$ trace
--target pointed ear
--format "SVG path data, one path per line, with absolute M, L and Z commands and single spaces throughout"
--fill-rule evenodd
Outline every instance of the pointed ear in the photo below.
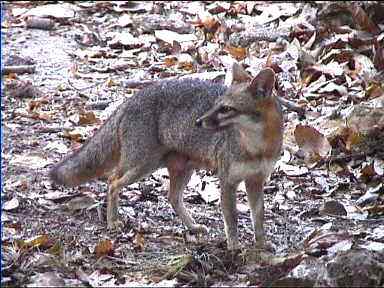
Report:
M 228 69 L 225 80 L 225 84 L 228 86 L 238 83 L 249 82 L 253 79 L 252 78 L 244 69 L 241 65 L 236 62 L 233 62 L 231 67 Z
M 275 72 L 270 68 L 266 68 L 259 72 L 259 73 L 251 82 L 249 86 L 249 88 L 253 95 L 264 95 L 265 97 L 269 97 L 272 93 L 272 91 L 275 85 Z

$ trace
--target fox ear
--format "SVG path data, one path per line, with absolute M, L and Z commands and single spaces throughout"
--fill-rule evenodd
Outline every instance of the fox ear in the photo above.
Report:
M 270 68 L 266 68 L 259 72 L 259 73 L 251 82 L 249 86 L 249 88 L 253 95 L 264 95 L 265 97 L 269 97 L 272 93 L 272 91 L 275 85 L 275 72 Z
M 232 66 L 228 69 L 225 80 L 225 84 L 228 86 L 238 83 L 249 82 L 253 79 L 252 78 L 244 69 L 241 65 L 236 62 L 233 62 Z

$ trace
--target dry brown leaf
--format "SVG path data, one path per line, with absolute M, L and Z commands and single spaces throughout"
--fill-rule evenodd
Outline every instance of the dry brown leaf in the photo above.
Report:
M 225 50 L 233 57 L 238 61 L 240 61 L 246 58 L 247 54 L 247 48 L 243 47 L 235 47 L 228 44 L 227 46 L 226 44 Z
M 109 88 L 113 86 L 117 86 L 118 85 L 113 79 L 109 78 L 108 80 L 107 78 L 106 84 L 108 88 L 109 86 Z M 115 67 L 116 70 L 120 70 L 118 68 L 120 67 Z
M 173 56 L 169 56 L 164 58 L 164 62 L 165 66 L 170 67 L 174 66 L 175 64 L 176 66 L 177 61 L 177 57 Z
M 365 211 L 369 211 L 367 212 L 371 215 L 379 216 L 380 215 L 384 215 L 384 205 L 370 205 L 372 206 L 365 207 L 361 210 Z
M 370 165 L 365 165 L 361 170 L 361 176 L 365 178 L 369 178 L 375 176 L 376 174 L 375 170 L 372 164 L 368 164 Z
M 205 28 L 206 32 L 211 33 L 213 33 L 219 28 L 220 24 L 219 20 L 214 16 L 209 13 L 210 12 L 205 11 L 201 13 L 200 13 L 199 17 L 200 21 L 200 24 Z
M 137 232 L 133 241 L 134 245 L 135 252 L 136 251 L 143 251 L 144 249 L 145 244 L 145 240 L 144 236 L 142 232 Z
M 58 256 L 62 255 L 63 249 L 63 245 L 58 241 L 53 245 L 51 245 L 53 246 L 49 248 L 47 252 L 52 255 L 54 255 Z
M 66 138 L 72 141 L 78 142 L 82 142 L 83 138 L 83 135 L 77 131 L 75 130 L 71 131 L 65 130 L 63 133 L 63 138 Z
M 98 243 L 95 248 L 95 253 L 98 258 L 102 257 L 103 256 L 110 255 L 110 257 L 113 253 L 113 244 L 111 240 L 107 239 L 108 240 L 103 240 Z
M 354 21 L 364 30 L 374 34 L 379 34 L 380 30 L 378 26 L 370 19 L 364 10 L 360 7 L 358 3 L 353 3 L 352 5 L 348 7 L 350 9 L 348 9 L 352 14 Z
M 294 132 L 295 139 L 299 147 L 305 152 L 311 154 L 315 154 L 315 156 L 320 156 L 321 158 L 325 157 L 329 154 L 331 150 L 331 146 L 326 137 L 321 133 L 313 127 L 306 125 L 297 125 Z
M 31 112 L 42 106 L 43 104 L 47 104 L 49 103 L 48 99 L 49 101 L 48 97 L 42 97 L 38 99 L 30 100 L 28 103 L 28 111 Z
M 349 131 L 349 133 L 345 141 L 345 145 L 347 150 L 350 151 L 361 142 L 363 138 L 362 134 L 355 130 L 353 129 L 347 128 L 345 129 Z
M 35 248 L 41 248 L 45 249 L 51 247 L 53 243 L 51 239 L 45 234 L 41 235 L 40 235 L 27 240 L 21 240 L 17 241 L 17 243 L 18 247 L 22 249 Z
M 42 120 L 48 122 L 50 122 L 52 120 L 52 116 L 48 113 L 44 112 L 41 112 L 39 113 L 34 112 L 31 114 L 31 118 L 37 120 Z
M 377 98 L 383 95 L 384 95 L 384 86 L 381 85 L 381 83 L 373 82 L 367 87 L 366 94 L 368 97 L 368 98 L 372 99 Z M 384 60 L 384 58 L 382 59 Z M 384 65 L 384 61 L 383 62 Z M 384 69 L 384 66 L 383 67 Z
M 190 54 L 184 53 L 177 55 L 178 61 L 178 68 L 181 69 L 189 71 L 194 71 L 195 69 L 194 65 L 194 61 L 193 57 Z
M 81 111 L 79 115 L 79 124 L 82 125 L 87 125 L 99 123 L 100 121 L 95 115 L 93 111 Z
M 8 73 L 10 74 L 6 74 L 5 77 L 5 81 L 7 81 L 16 80 L 17 78 L 17 74 L 15 73 Z
M 380 71 L 384 70 L 384 44 L 379 42 L 375 45 L 374 61 L 374 65 L 377 70 Z
M 215 2 L 213 3 L 207 7 L 209 13 L 213 14 L 217 14 L 225 12 L 229 10 L 231 5 L 231 3 L 221 2 Z
M 15 115 L 18 116 L 32 119 L 37 120 L 42 120 L 48 122 L 52 121 L 52 117 L 50 113 L 44 112 L 40 112 L 40 113 L 33 111 L 26 111 L 29 113 L 25 113 L 24 111 L 15 111 Z

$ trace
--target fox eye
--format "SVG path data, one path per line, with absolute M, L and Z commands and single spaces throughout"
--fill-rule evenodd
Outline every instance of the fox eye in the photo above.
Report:
M 229 106 L 222 106 L 219 111 L 221 113 L 227 113 L 233 111 L 235 111 L 235 109 Z

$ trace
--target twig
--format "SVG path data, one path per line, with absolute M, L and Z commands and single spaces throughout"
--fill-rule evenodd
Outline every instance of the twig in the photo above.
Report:
M 120 258 L 114 257 L 107 255 L 106 258 L 112 260 L 119 262 L 126 265 L 130 264 L 131 265 L 135 265 L 139 264 L 135 261 L 131 261 Z
M 26 16 L 25 22 L 26 28 L 32 28 L 46 30 L 52 30 L 55 24 L 55 21 L 51 20 L 53 19 L 39 17 L 35 16 L 28 16 L 27 18 Z
M 62 131 L 63 129 L 64 128 L 56 127 L 40 127 L 36 129 L 37 132 L 42 133 L 58 133 Z
M 106 101 L 100 101 L 87 104 L 86 103 L 86 108 L 93 110 L 103 110 L 107 107 L 113 102 L 109 100 Z
M 2 70 L 2 74 L 8 74 L 12 73 L 19 74 L 27 73 L 31 74 L 35 72 L 35 65 L 21 65 L 19 66 L 4 66 Z
M 280 103 L 286 107 L 287 107 L 287 109 L 298 113 L 301 117 L 305 116 L 305 109 L 297 105 L 291 101 L 284 98 L 278 96 L 277 98 Z
M 86 87 L 78 88 L 74 86 L 72 82 L 71 82 L 70 79 L 67 80 L 69 85 L 74 89 L 79 92 L 89 89 L 93 88 L 105 82 L 106 81 L 103 81 L 97 82 Z

